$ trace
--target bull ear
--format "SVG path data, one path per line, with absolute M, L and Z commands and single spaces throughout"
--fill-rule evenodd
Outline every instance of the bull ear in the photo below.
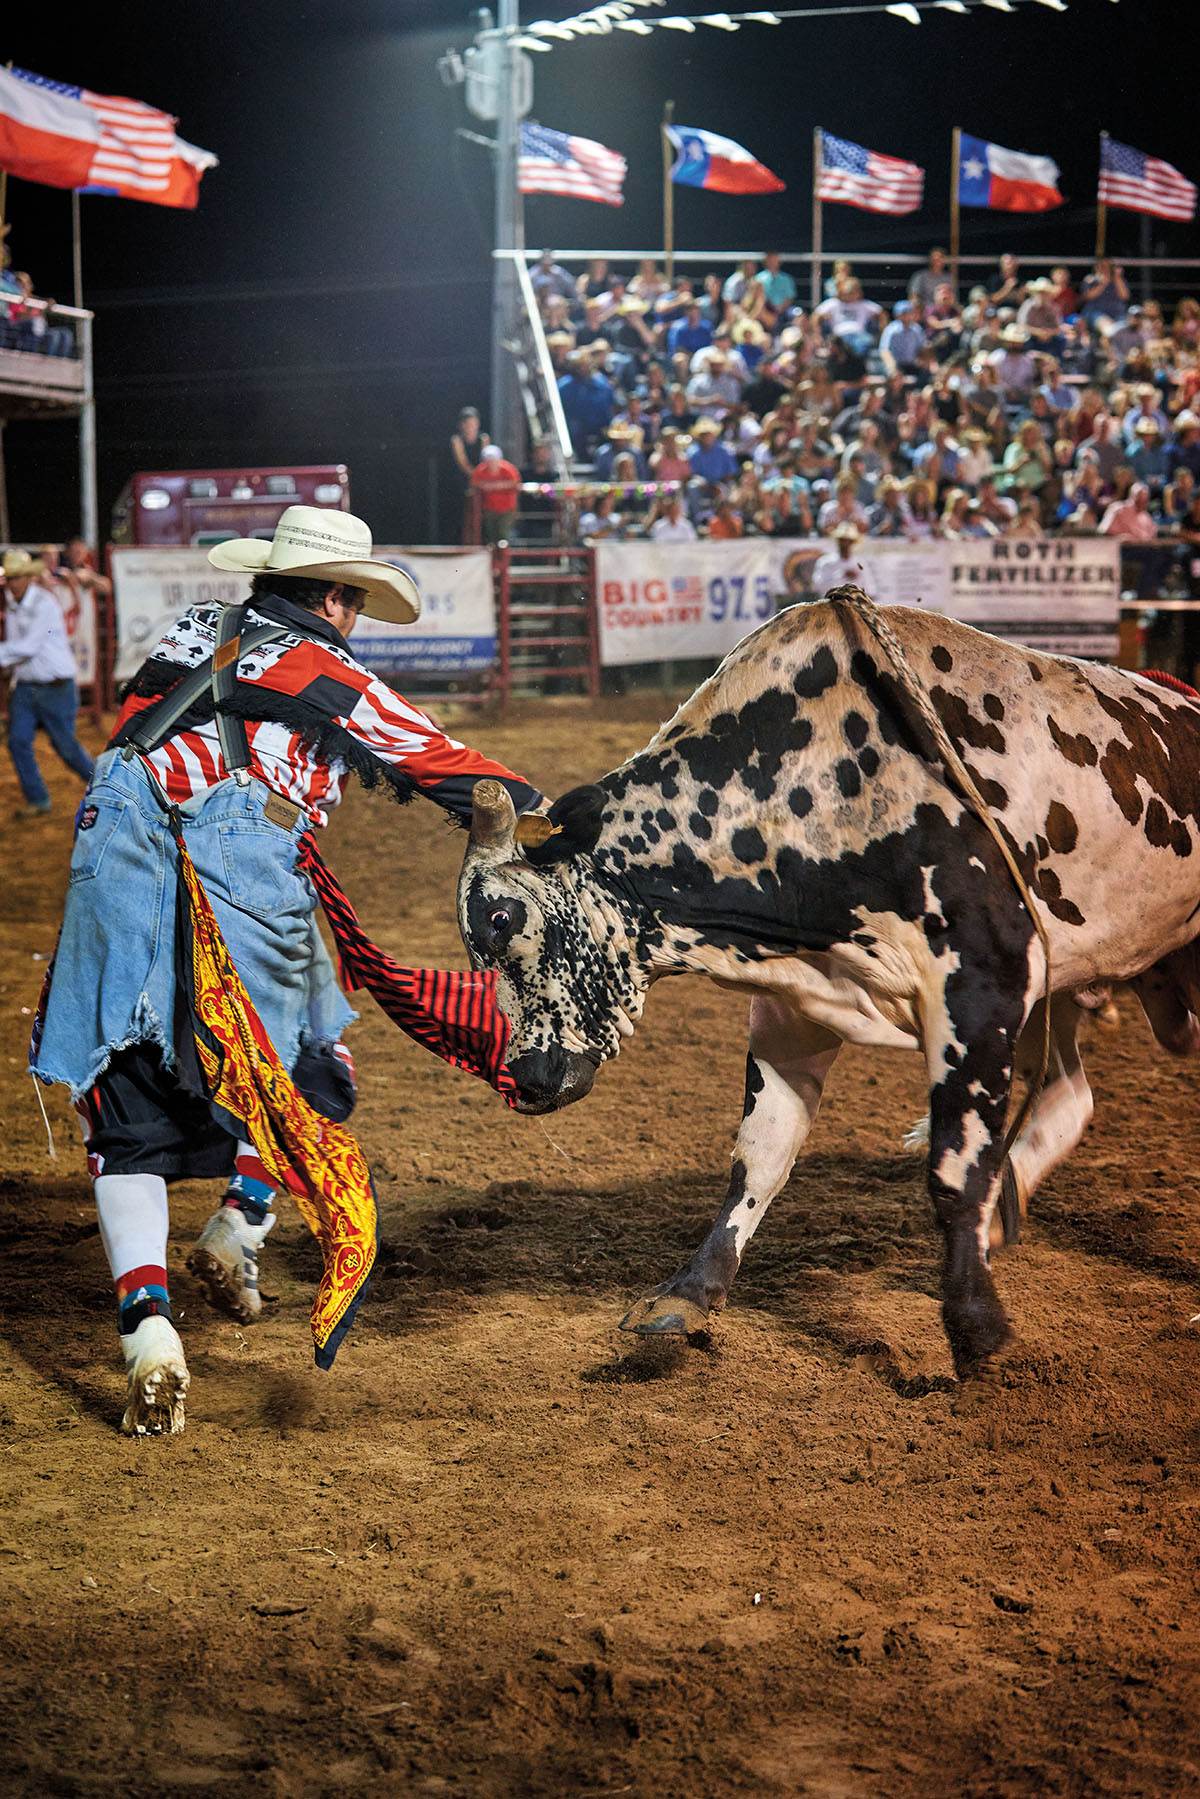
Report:
M 602 787 L 595 785 L 583 785 L 568 792 L 555 801 L 547 817 L 555 832 L 541 845 L 524 849 L 527 860 L 540 865 L 594 849 L 599 836 L 608 795 Z
M 484 853 L 502 860 L 511 858 L 515 853 L 515 809 L 511 796 L 501 783 L 492 779 L 478 781 L 473 790 L 473 807 L 469 838 L 469 850 Z

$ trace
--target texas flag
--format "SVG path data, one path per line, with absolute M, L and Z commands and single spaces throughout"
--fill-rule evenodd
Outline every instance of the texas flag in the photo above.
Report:
M 961 205 L 1017 212 L 1040 212 L 1059 206 L 1064 202 L 1058 189 L 1059 169 L 1051 158 L 1012 151 L 962 132 L 960 142 L 960 167 L 958 199 Z
M 785 183 L 739 144 L 727 138 L 701 129 L 665 126 L 664 131 L 678 154 L 670 173 L 671 182 L 732 194 L 757 194 L 784 191 Z

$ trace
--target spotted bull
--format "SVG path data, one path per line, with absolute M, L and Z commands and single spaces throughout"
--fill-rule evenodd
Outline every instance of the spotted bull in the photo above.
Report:
M 723 1306 L 746 1246 L 812 1127 L 827 1074 L 843 1042 L 921 1050 L 929 1082 L 928 1188 L 944 1241 L 943 1320 L 960 1380 L 992 1381 L 1012 1334 L 988 1264 L 994 1224 L 1013 1236 L 1030 1193 L 1081 1137 L 1093 1105 L 1075 1041 L 1081 1008 L 1104 983 L 1131 982 L 1160 1041 L 1178 1054 L 1200 1049 L 1200 703 L 1134 675 L 1031 651 L 911 608 L 887 609 L 894 637 L 993 821 L 991 832 L 951 779 L 928 722 L 862 616 L 838 600 L 787 610 L 744 640 L 640 753 L 598 782 L 563 795 L 549 813 L 554 835 L 522 849 L 510 799 L 495 783 L 480 783 L 459 889 L 460 926 L 475 966 L 497 971 L 499 1002 L 511 1025 L 509 1063 L 525 1112 L 542 1113 L 580 1099 L 638 1021 L 648 989 L 660 976 L 697 971 L 751 995 L 745 1103 L 725 1205 L 688 1266 L 637 1302 L 623 1324 L 636 1331 L 696 1332 Z M 1014 1078 L 1046 1062 L 1046 1080 L 1007 1158 L 1005 1136 Z M 1050 1050 L 1041 1052 L 1048 1005 Z

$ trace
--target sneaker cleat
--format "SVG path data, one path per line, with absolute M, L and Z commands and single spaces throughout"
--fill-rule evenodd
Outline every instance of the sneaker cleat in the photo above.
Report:
M 170 1320 L 158 1314 L 143 1319 L 135 1331 L 120 1337 L 126 1365 L 128 1403 L 122 1420 L 121 1431 L 130 1436 L 181 1433 L 184 1428 L 184 1404 L 190 1381 L 179 1336 Z
M 258 1286 L 258 1251 L 276 1221 L 276 1214 L 268 1213 L 260 1225 L 252 1225 L 240 1210 L 231 1206 L 222 1206 L 208 1221 L 188 1259 L 187 1266 L 202 1284 L 211 1303 L 219 1310 L 244 1325 L 253 1321 L 261 1314 L 262 1302 Z

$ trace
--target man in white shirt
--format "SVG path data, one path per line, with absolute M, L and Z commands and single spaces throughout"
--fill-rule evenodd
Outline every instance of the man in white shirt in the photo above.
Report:
M 840 295 L 822 302 L 815 310 L 814 316 L 821 321 L 822 329 L 829 335 L 842 338 L 860 355 L 865 355 L 874 345 L 882 324 L 883 311 L 875 302 L 864 299 L 861 283 L 852 278 L 845 285 Z
M 86 783 L 91 777 L 94 761 L 74 735 L 78 704 L 75 664 L 58 600 L 36 577 L 44 573 L 44 562 L 23 549 L 5 552 L 2 566 L 6 591 L 5 638 L 0 644 L 0 668 L 10 669 L 13 683 L 10 696 L 8 747 L 26 803 L 19 816 L 30 819 L 51 812 L 50 796 L 34 755 L 33 743 L 39 726 L 45 730 L 59 758 Z
M 650 527 L 649 536 L 654 542 L 689 542 L 697 540 L 698 534 L 694 523 L 683 511 L 679 494 L 673 493 L 664 498 L 660 503 L 659 515 Z
M 815 564 L 811 578 L 813 592 L 818 599 L 823 599 L 830 590 L 846 584 L 856 584 L 869 593 L 871 589 L 870 578 L 857 556 L 861 533 L 853 523 L 845 522 L 838 526 L 834 534 L 835 548 L 821 556 Z

